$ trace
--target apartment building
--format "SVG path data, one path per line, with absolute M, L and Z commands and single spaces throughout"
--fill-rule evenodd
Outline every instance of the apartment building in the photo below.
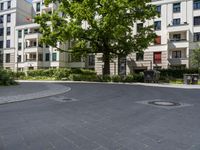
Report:
M 157 6 L 157 10 L 160 14 L 160 17 L 158 17 L 153 20 L 146 21 L 145 23 L 140 22 L 136 22 L 133 28 L 135 35 L 137 32 L 137 30 L 146 25 L 154 25 L 154 29 L 157 36 L 154 43 L 151 44 L 144 52 L 144 54 L 134 53 L 127 56 L 127 57 L 120 60 L 113 60 L 111 63 L 111 75 L 120 74 L 126 74 L 134 72 L 138 72 L 149 69 L 156 69 L 173 68 L 177 69 L 188 68 L 192 67 L 190 62 L 190 58 L 192 50 L 200 47 L 200 0 L 152 0 L 152 4 Z M 102 62 L 102 55 L 98 54 L 95 59 L 95 69 L 98 74 L 102 74 L 103 63 Z
M 19 25 L 26 23 L 25 17 L 30 17 L 32 14 L 32 5 L 24 0 L 17 0 L 19 1 L 13 0 L 1 0 L 0 3 L 0 65 L 1 65 L 5 68 L 13 69 L 14 71 L 15 52 L 15 28 L 18 24 Z
M 42 13 L 51 13 L 58 8 L 56 4 L 52 3 L 45 7 L 43 0 L 34 0 L 30 3 L 24 0 L 12 0 L 8 1 L 6 0 L 2 0 L 2 3 L 0 0 L 0 66 L 2 66 L 6 69 L 10 69 L 16 71 L 24 71 L 36 69 L 61 68 L 85 68 L 94 69 L 94 55 L 89 55 L 85 58 L 86 57 L 82 57 L 78 58 L 73 56 L 73 55 L 66 52 L 59 52 L 54 48 L 50 46 L 39 43 L 41 35 L 39 31 L 39 25 L 35 23 L 33 19 L 35 15 L 39 15 Z M 67 42 L 69 43 L 63 44 L 58 43 L 58 47 L 62 48 L 67 50 L 70 46 L 72 42 Z

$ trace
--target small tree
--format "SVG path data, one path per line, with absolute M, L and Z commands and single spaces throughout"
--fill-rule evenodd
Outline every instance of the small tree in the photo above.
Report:
M 152 26 L 145 26 L 141 29 L 140 29 L 136 35 L 133 35 L 133 29 L 135 21 L 139 21 L 143 23 L 147 20 L 153 19 L 157 14 L 156 8 L 150 4 L 151 0 L 45 0 L 45 5 L 48 5 L 50 3 L 58 3 L 58 9 L 54 10 L 52 14 L 47 13 L 36 17 L 35 21 L 41 25 L 40 29 L 43 35 L 41 39 L 42 42 L 54 47 L 61 51 L 67 51 L 58 47 L 57 48 L 57 43 L 65 43 L 73 39 L 73 45 L 69 52 L 77 54 L 98 53 L 102 53 L 103 55 L 104 68 L 103 73 L 105 75 L 110 75 L 110 61 L 113 56 L 124 57 L 133 52 L 142 51 L 148 47 L 150 43 L 154 41 L 155 35 Z M 87 45 L 90 43 L 90 46 Z
M 200 48 L 196 48 L 198 49 L 194 49 L 191 56 L 191 62 L 193 66 L 198 68 L 199 70 L 200 68 Z

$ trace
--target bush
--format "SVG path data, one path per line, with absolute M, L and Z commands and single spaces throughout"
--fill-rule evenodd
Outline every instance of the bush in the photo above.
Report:
M 71 76 L 71 80 L 76 81 L 98 81 L 98 79 L 96 75 L 90 75 L 76 74 L 72 74 Z
M 132 75 L 128 75 L 124 77 L 123 82 L 144 82 L 144 75 L 142 74 L 130 74 Z
M 77 69 L 72 69 L 71 72 L 72 74 L 76 74 L 89 75 L 96 75 L 96 72 L 93 70 L 84 69 L 80 69 L 76 68 Z
M 181 78 L 182 79 L 185 73 L 186 74 L 198 74 L 198 69 L 184 69 L 180 70 L 170 69 L 163 69 L 158 71 L 160 71 L 160 76 L 164 78 L 166 77 L 171 78 Z
M 112 77 L 112 82 L 121 82 L 122 80 L 122 79 L 119 75 L 115 75 L 113 76 Z
M 17 83 L 14 81 L 13 75 L 11 71 L 3 70 L 1 68 L 0 73 L 0 85 L 13 85 Z
M 71 72 L 69 69 L 57 69 L 54 71 L 54 75 L 53 75 L 56 80 L 60 80 L 63 79 L 68 80 Z

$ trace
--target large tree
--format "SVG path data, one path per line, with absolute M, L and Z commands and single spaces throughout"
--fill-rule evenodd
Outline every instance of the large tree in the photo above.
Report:
M 195 67 L 199 69 L 200 69 L 200 48 L 196 48 L 198 49 L 194 49 L 192 52 L 191 59 L 190 57 L 191 60 L 191 64 L 192 62 L 193 67 Z
M 151 0 L 45 0 L 45 6 L 53 2 L 58 4 L 58 9 L 54 10 L 52 14 L 47 13 L 36 17 L 35 21 L 41 25 L 41 31 L 43 35 L 41 41 L 47 44 L 56 48 L 61 51 L 68 51 L 57 46 L 57 43 L 65 43 L 70 40 L 73 40 L 73 44 L 70 50 L 70 52 L 81 54 L 94 53 L 102 53 L 104 65 L 103 74 L 106 75 L 110 74 L 110 61 L 113 56 L 124 57 L 133 52 L 143 51 L 154 40 L 155 36 L 153 30 L 153 26 L 145 26 L 139 30 L 137 34 L 133 34 L 134 23 L 138 21 L 143 23 L 147 20 L 153 19 L 157 14 L 155 6 L 150 5 Z

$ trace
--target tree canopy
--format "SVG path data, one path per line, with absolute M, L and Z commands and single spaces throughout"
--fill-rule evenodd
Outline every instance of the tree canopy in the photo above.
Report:
M 200 69 L 200 48 L 196 48 L 198 49 L 194 49 L 192 52 L 191 58 L 191 62 L 193 66 L 194 67 L 198 67 L 196 68 Z
M 151 0 L 45 0 L 45 6 L 53 2 L 58 4 L 58 9 L 53 10 L 53 14 L 45 13 L 35 18 L 35 22 L 41 25 L 40 29 L 43 35 L 41 41 L 47 44 L 56 48 L 61 51 L 68 51 L 57 46 L 57 43 L 65 43 L 70 40 L 73 40 L 73 44 L 70 51 L 77 54 L 98 53 L 102 53 L 103 55 L 104 68 L 103 73 L 106 74 L 110 74 L 110 60 L 112 56 L 123 57 L 133 52 L 140 52 L 147 48 L 152 41 L 154 40 L 155 36 L 152 25 L 145 26 L 136 33 L 138 34 L 133 34 L 133 28 L 135 22 L 139 21 L 143 23 L 147 20 L 153 19 L 157 14 L 156 8 L 150 4 Z

